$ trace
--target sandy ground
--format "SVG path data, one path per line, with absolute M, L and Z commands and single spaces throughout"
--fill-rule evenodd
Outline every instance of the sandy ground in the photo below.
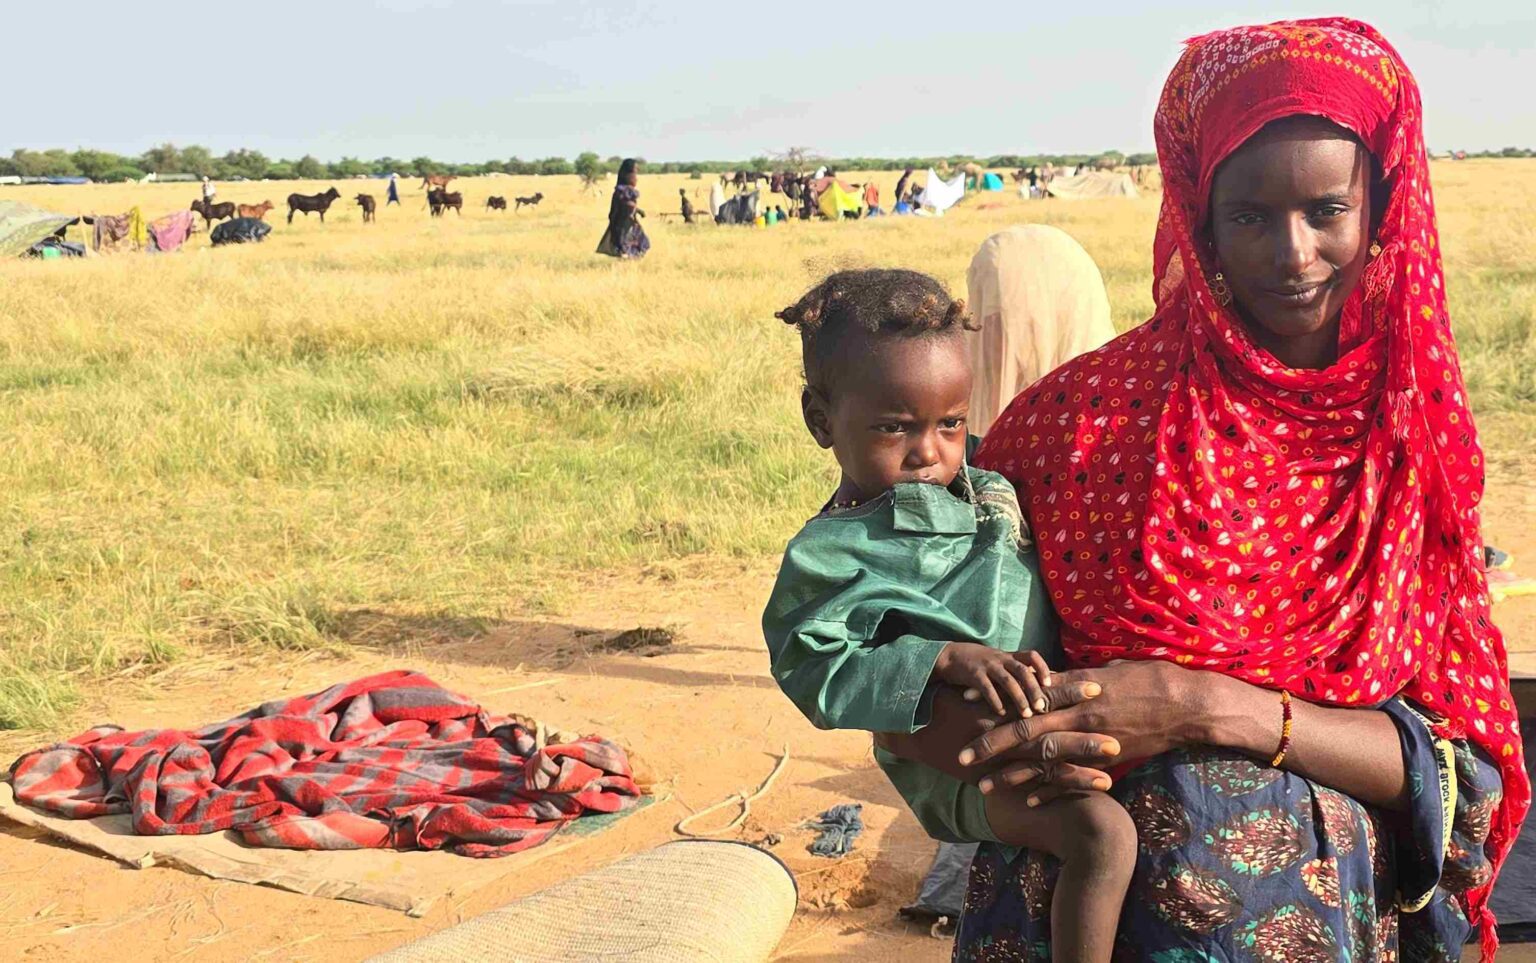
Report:
M 874 766 L 863 734 L 816 732 L 782 696 L 768 675 L 757 620 L 774 572 L 770 564 L 711 561 L 679 566 L 665 576 L 604 577 L 588 585 L 581 608 L 560 619 L 462 624 L 380 612 L 368 637 L 380 639 L 338 657 L 205 658 L 184 663 L 155 678 L 115 684 L 79 714 L 82 725 L 109 720 L 132 728 L 193 725 L 227 717 L 261 701 L 393 667 L 418 667 L 448 687 L 482 699 L 493 711 L 520 711 L 562 726 L 611 734 L 627 741 L 668 784 L 673 798 L 552 860 L 540 862 L 416 921 L 391 911 L 195 877 L 167 867 L 138 871 L 36 837 L 32 831 L 0 825 L 0 958 L 55 961 L 140 960 L 356 960 L 475 915 L 558 880 L 674 838 L 670 827 L 681 817 L 742 788 L 756 788 L 787 743 L 792 760 L 772 791 L 755 805 L 740 838 L 758 843 L 771 833 L 783 838 L 773 849 L 798 876 L 802 907 L 779 948 L 777 960 L 827 961 L 874 957 L 902 961 L 947 960 L 950 945 L 894 918 L 896 909 L 911 898 L 933 849 Z M 808 855 L 802 821 L 837 802 L 863 800 L 867 830 L 849 859 L 833 864 Z M 1536 566 L 1536 488 L 1496 489 L 1490 495 L 1486 525 L 1495 542 Z M 679 642 L 655 653 L 593 653 L 585 629 L 620 630 L 642 625 L 676 627 Z M 1505 602 L 1495 610 L 1510 639 L 1515 671 L 1536 674 L 1536 597 Z M 47 737 L 35 733 L 0 733 L 0 755 L 7 759 Z M 1536 951 L 1512 947 L 1502 960 L 1536 963 Z M 558 681 L 500 696 L 484 694 L 543 679 Z

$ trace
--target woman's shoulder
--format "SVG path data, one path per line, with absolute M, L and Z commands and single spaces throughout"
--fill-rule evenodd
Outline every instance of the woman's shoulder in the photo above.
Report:
M 1025 478 L 1024 463 L 1054 461 L 1085 433 L 1108 436 L 1123 428 L 1143 427 L 1155 420 L 1177 362 L 1170 353 L 1174 339 L 1163 338 L 1156 320 L 1147 322 L 1052 371 L 1019 394 L 1000 415 L 987 434 L 976 456 L 976 465 L 999 472 L 1017 485 Z

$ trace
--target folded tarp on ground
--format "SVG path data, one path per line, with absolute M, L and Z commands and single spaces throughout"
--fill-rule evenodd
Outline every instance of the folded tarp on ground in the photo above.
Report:
M 309 696 L 268 703 L 234 719 L 194 731 L 160 730 L 132 733 L 108 725 L 20 757 L 11 769 L 16 800 L 54 814 L 83 819 L 126 812 L 139 835 L 199 834 L 235 830 L 248 845 L 308 849 L 442 849 L 469 856 L 499 856 L 534 847 L 586 813 L 614 813 L 634 806 L 641 795 L 621 748 L 594 736 L 543 746 L 525 720 L 488 716 L 480 707 L 415 673 L 396 671 L 342 684 Z
M 1065 178 L 1059 177 L 1051 180 L 1046 189 L 1050 195 L 1064 199 L 1087 199 L 1113 197 L 1138 197 L 1139 193 L 1128 174 L 1098 171 L 1092 171 Z
M 226 244 L 260 242 L 271 232 L 272 228 L 259 218 L 242 217 L 228 221 L 215 227 L 210 235 L 213 247 Z
M 0 200 L 0 257 L 11 257 L 20 256 L 29 252 L 33 245 L 75 221 L 75 217 L 53 213 L 18 201 Z

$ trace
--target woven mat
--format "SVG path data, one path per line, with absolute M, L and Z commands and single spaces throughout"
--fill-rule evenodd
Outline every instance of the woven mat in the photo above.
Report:
M 369 963 L 583 963 L 605 959 L 630 963 L 760 963 L 770 958 L 793 916 L 797 900 L 796 884 L 788 869 L 769 853 L 741 843 L 694 840 L 669 843 L 570 880 L 374 958 Z

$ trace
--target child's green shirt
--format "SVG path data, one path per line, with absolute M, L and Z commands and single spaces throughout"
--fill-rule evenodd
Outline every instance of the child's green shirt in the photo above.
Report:
M 803 713 L 819 728 L 911 733 L 927 725 L 932 671 L 940 650 L 949 642 L 977 642 L 1004 651 L 1039 650 L 1053 663 L 1060 649 L 1053 611 L 1039 576 L 1036 557 L 1012 486 L 998 474 L 967 466 L 949 487 L 905 483 L 863 505 L 820 513 L 790 542 L 763 620 L 774 677 Z M 875 756 L 931 835 L 952 841 L 990 841 L 979 791 L 927 767 L 901 760 L 877 749 Z

